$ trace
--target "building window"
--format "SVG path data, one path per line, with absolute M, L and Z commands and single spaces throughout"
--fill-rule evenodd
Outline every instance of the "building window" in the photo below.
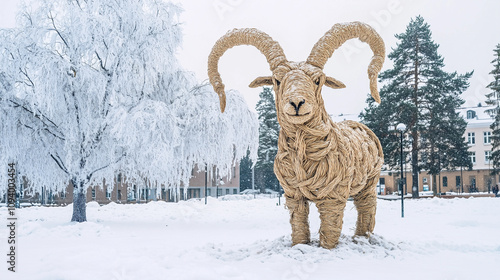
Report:
M 134 186 L 132 188 L 128 188 L 127 191 L 127 200 L 136 200 L 136 185 L 132 185 Z
M 491 131 L 485 131 L 487 132 L 483 132 L 483 138 L 484 144 L 491 144 Z
M 217 195 L 220 196 L 222 195 L 222 189 L 219 188 L 217 192 Z
M 385 178 L 379 178 L 379 184 L 381 185 L 385 185 Z
M 94 186 L 92 189 L 92 199 L 95 200 L 96 196 L 96 191 Z
M 484 153 L 485 157 L 484 160 L 485 158 L 485 162 L 487 165 L 490 161 L 491 153 L 491 151 L 485 151 Z
M 468 110 L 467 113 L 467 119 L 472 119 L 476 117 L 476 112 L 472 110 Z
M 470 185 L 473 187 L 477 186 L 476 185 L 476 180 L 475 176 L 471 176 L 469 177 L 470 179 Z
M 207 189 L 207 196 L 211 196 L 211 189 Z
M 236 178 L 236 166 L 234 166 L 233 169 L 233 178 Z
M 230 194 L 230 189 L 226 189 L 226 193 L 225 191 L 226 195 L 228 195 Z
M 120 172 L 117 176 L 117 181 L 119 184 L 122 180 L 122 175 Z
M 456 176 L 456 185 L 457 187 L 461 185 L 461 177 L 460 176 Z
M 122 198 L 121 190 L 117 190 L 117 199 L 119 200 L 123 199 Z
M 474 152 L 469 152 L 469 158 L 472 164 L 476 164 L 476 153 Z
M 473 132 L 469 132 L 468 135 L 468 144 L 473 145 L 475 144 L 475 133 Z
M 443 187 L 447 187 L 448 185 L 448 181 L 446 176 L 444 176 L 443 179 Z
M 111 198 L 111 193 L 108 189 L 107 187 L 106 190 L 106 198 L 109 199 Z
M 427 183 L 427 178 L 425 176 L 423 179 L 423 183 Z
M 237 189 L 233 189 L 233 194 L 237 194 Z
M 63 191 L 60 193 L 60 197 L 62 198 L 66 198 L 66 193 L 67 192 Z

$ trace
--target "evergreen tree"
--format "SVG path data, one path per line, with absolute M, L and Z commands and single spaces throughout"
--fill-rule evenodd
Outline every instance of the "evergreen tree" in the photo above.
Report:
M 253 163 L 250 157 L 250 151 L 248 150 L 246 156 L 241 159 L 240 164 L 240 190 L 242 191 L 246 189 L 251 189 L 252 187 L 252 167 Z
M 404 33 L 395 35 L 399 41 L 397 45 L 388 56 L 394 63 L 393 68 L 385 71 L 380 75 L 381 81 L 385 83 L 380 92 L 382 103 L 378 106 L 374 106 L 372 98 L 367 98 L 368 106 L 360 116 L 364 123 L 374 131 L 381 141 L 384 151 L 386 164 L 393 168 L 397 168 L 399 163 L 399 145 L 394 132 L 390 131 L 389 126 L 401 123 L 406 125 L 409 138 L 404 144 L 406 150 L 411 150 L 411 165 L 413 181 L 412 191 L 414 197 L 418 197 L 418 174 L 422 168 L 434 174 L 445 168 L 452 168 L 464 163 L 460 160 L 467 152 L 467 146 L 463 137 L 466 123 L 455 111 L 465 102 L 459 96 L 468 86 L 468 80 L 471 76 L 472 72 L 460 76 L 456 72 L 448 73 L 443 71 L 444 64 L 443 59 L 437 52 L 439 45 L 432 41 L 430 27 L 420 15 L 411 20 Z
M 463 100 L 458 97 L 460 91 L 456 95 L 445 93 L 434 97 L 430 93 L 429 107 L 429 124 L 427 129 L 422 132 L 421 142 L 422 168 L 426 170 L 433 176 L 432 187 L 435 195 L 438 191 L 438 184 L 437 175 L 444 169 L 454 169 L 457 167 L 471 167 L 471 163 L 468 154 L 468 145 L 465 139 L 464 134 L 467 124 L 465 120 L 460 116 L 456 109 L 463 104 Z M 431 103 L 430 101 L 439 98 L 442 102 Z
M 494 50 L 494 60 L 490 62 L 493 64 L 493 70 L 489 73 L 494 76 L 494 80 L 486 87 L 492 91 L 486 95 L 487 99 L 486 103 L 492 106 L 496 107 L 485 111 L 495 118 L 494 122 L 491 124 L 490 128 L 493 130 L 492 135 L 492 152 L 490 160 L 493 162 L 492 168 L 492 173 L 496 174 L 500 173 L 500 108 L 500 44 L 498 44 Z
M 268 87 L 264 87 L 262 92 L 259 95 L 260 99 L 256 105 L 256 109 L 258 113 L 259 125 L 259 137 L 258 158 L 255 169 L 255 177 L 257 183 L 261 190 L 267 188 L 278 191 L 279 189 L 279 182 L 274 173 L 274 159 L 277 153 L 278 139 L 280 127 L 277 120 L 274 96 L 272 89 Z

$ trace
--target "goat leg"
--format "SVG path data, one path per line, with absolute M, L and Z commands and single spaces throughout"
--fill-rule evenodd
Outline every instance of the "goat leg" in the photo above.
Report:
M 299 244 L 306 244 L 310 242 L 310 234 L 308 218 L 309 212 L 309 203 L 304 199 L 297 200 L 297 199 L 286 197 L 286 205 L 289 210 L 290 214 L 290 222 L 292 229 L 292 246 Z
M 378 178 L 375 178 L 375 180 L 370 180 L 366 188 L 359 193 L 353 197 L 356 208 L 358 212 L 355 235 L 360 236 L 369 236 L 370 233 L 372 233 L 375 225 L 376 203 L 377 203 L 376 191 L 375 189 Z
M 320 216 L 321 224 L 319 232 L 320 240 L 320 246 L 327 249 L 331 249 L 335 247 L 338 243 L 340 237 L 343 221 L 344 210 L 346 203 L 342 201 L 335 199 L 326 199 L 316 202 L 316 203 Z

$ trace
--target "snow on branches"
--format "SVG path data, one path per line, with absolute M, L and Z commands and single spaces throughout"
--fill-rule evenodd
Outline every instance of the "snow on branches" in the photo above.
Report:
M 5 166 L 8 161 L 15 161 L 22 175 L 28 177 L 32 190 L 39 190 L 43 187 L 58 191 L 64 189 L 70 181 L 83 192 L 93 183 L 112 182 L 117 171 L 125 173 L 129 179 L 145 179 L 171 187 L 186 183 L 194 166 L 216 166 L 225 173 L 229 173 L 234 162 L 244 156 L 248 147 L 256 153 L 258 122 L 239 95 L 234 92 L 228 96 L 232 109 L 222 116 L 218 111 L 216 94 L 206 85 L 199 85 L 191 74 L 182 70 L 174 54 L 181 42 L 182 34 L 178 20 L 181 8 L 173 4 L 151 0 L 136 1 L 130 0 L 112 1 L 98 0 L 76 1 L 51 1 L 39 1 L 36 11 L 25 7 L 19 17 L 19 28 L 0 31 L 0 132 L 0 165 Z M 0 172 L 0 181 L 5 182 L 5 172 Z M 0 193 L 5 191 L 5 184 L 0 184 Z

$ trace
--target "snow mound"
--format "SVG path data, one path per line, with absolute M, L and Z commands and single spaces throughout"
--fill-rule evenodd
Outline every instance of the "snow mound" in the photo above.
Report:
M 342 234 L 337 247 L 330 250 L 319 247 L 319 239 L 313 239 L 310 244 L 299 244 L 292 247 L 291 239 L 289 235 L 272 240 L 261 240 L 249 245 L 241 245 L 239 248 L 234 246 L 227 246 L 223 244 L 210 244 L 201 250 L 216 258 L 225 261 L 241 261 L 258 256 L 261 261 L 265 261 L 276 256 L 282 256 L 289 259 L 319 263 L 340 259 L 344 260 L 361 254 L 365 257 L 378 259 L 385 258 L 395 258 L 403 254 L 408 252 L 399 245 L 386 240 L 381 236 L 374 234 L 369 237 L 349 236 Z
M 89 203 L 86 223 L 73 223 L 69 221 L 72 213 L 72 207 L 27 207 L 16 210 L 19 220 L 18 238 L 19 272 L 13 279 L 69 279 L 76 280 L 99 279 L 121 280 L 130 279 L 202 279 L 210 280 L 241 279 L 302 279 L 339 279 L 346 280 L 369 279 L 399 280 L 403 278 L 412 280 L 473 279 L 497 279 L 500 260 L 500 249 L 498 213 L 500 213 L 500 198 L 460 199 L 456 200 L 438 199 L 409 200 L 405 202 L 405 218 L 400 217 L 400 202 L 380 200 L 377 206 L 377 223 L 374 234 L 367 238 L 354 236 L 357 211 L 350 200 L 344 212 L 344 224 L 338 246 L 330 251 L 319 246 L 319 217 L 315 205 L 311 205 L 310 220 L 312 243 L 291 246 L 289 215 L 288 210 L 281 206 L 276 206 L 278 199 L 228 200 L 209 198 L 206 206 L 203 200 L 190 200 L 177 203 L 155 202 L 136 204 L 111 204 L 99 206 L 95 202 Z M 0 228 L 0 237 L 8 235 L 8 227 L 4 226 Z M 0 211 L 0 220 L 7 221 L 7 211 Z M 5 269 L 0 271 L 0 279 L 8 279 Z
M 89 208 L 98 208 L 100 207 L 99 203 L 95 201 L 90 201 L 92 202 L 88 202 L 86 207 Z

